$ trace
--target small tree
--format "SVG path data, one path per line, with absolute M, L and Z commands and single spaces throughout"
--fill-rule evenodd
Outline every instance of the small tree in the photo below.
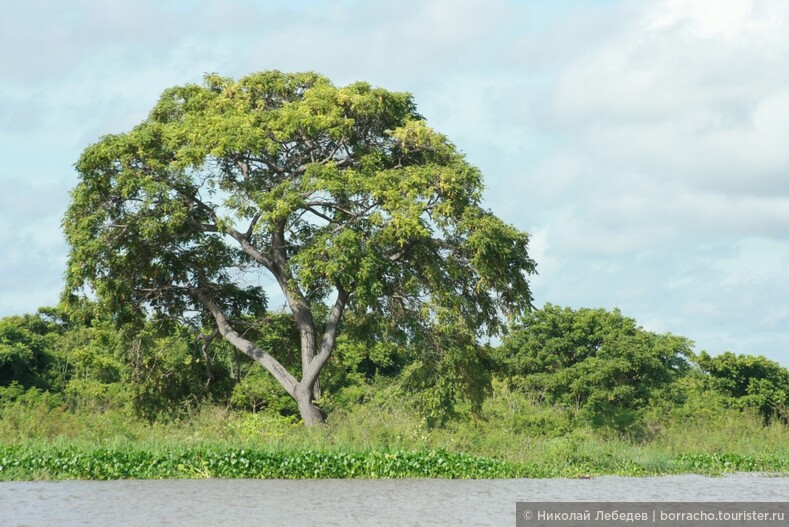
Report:
M 39 315 L 27 315 L 23 316 L 13 316 L 0 319 L 0 387 L 16 383 L 25 388 L 49 388 L 61 382 L 58 370 L 58 358 L 54 345 L 57 334 L 57 326 Z
M 318 376 L 333 350 L 343 313 L 349 309 L 383 316 L 412 340 L 424 339 L 438 327 L 477 337 L 498 332 L 503 313 L 519 314 L 531 306 L 527 276 L 535 271 L 527 252 L 527 235 L 508 225 L 481 207 L 482 177 L 445 138 L 428 127 L 408 94 L 388 92 L 359 82 L 340 89 L 316 73 L 291 74 L 269 71 L 234 80 L 207 74 L 203 85 L 186 85 L 166 90 L 146 120 L 127 133 L 106 136 L 83 152 L 76 166 L 80 179 L 63 223 L 70 248 L 66 290 L 72 295 L 88 285 L 113 313 L 144 315 L 151 312 L 177 317 L 196 316 L 217 328 L 226 340 L 262 365 L 296 401 L 306 425 L 324 420 L 314 401 L 319 392 Z M 300 371 L 291 371 L 245 336 L 244 327 L 265 313 L 266 299 L 257 275 L 262 271 L 273 277 L 285 298 L 300 335 Z
M 691 342 L 683 337 L 649 332 L 638 326 L 632 318 L 624 317 L 618 310 L 590 309 L 573 310 L 547 304 L 544 308 L 527 314 L 506 338 L 499 351 L 507 378 L 513 387 L 531 392 L 551 403 L 577 409 L 588 416 L 594 424 L 609 426 L 623 430 L 635 423 L 638 413 L 649 405 L 653 397 L 689 370 L 688 358 L 691 353 Z
M 757 409 L 766 422 L 777 417 L 785 422 L 789 422 L 789 371 L 776 362 L 761 356 L 738 355 L 728 351 L 714 357 L 703 351 L 695 359 L 696 364 L 706 374 L 705 385 L 725 395 L 732 406 L 743 408 L 748 407 Z

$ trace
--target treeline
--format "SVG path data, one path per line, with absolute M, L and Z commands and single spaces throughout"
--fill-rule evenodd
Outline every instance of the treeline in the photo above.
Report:
M 664 423 L 705 418 L 724 412 L 757 415 L 764 424 L 789 423 L 789 370 L 763 357 L 725 353 L 715 356 L 692 352 L 692 343 L 684 337 L 648 332 L 617 310 L 560 308 L 549 304 L 517 321 L 498 345 L 416 347 L 385 332 L 386 324 L 356 316 L 345 320 L 332 358 L 320 378 L 319 406 L 331 416 L 363 405 L 374 397 L 398 398 L 417 411 L 431 428 L 473 419 L 480 423 L 506 420 L 506 426 L 515 433 L 558 437 L 582 426 L 645 440 Z M 214 334 L 188 324 L 153 318 L 137 325 L 119 325 L 96 303 L 86 301 L 67 307 L 43 308 L 36 314 L 0 319 L 0 405 L 46 404 L 68 410 L 96 412 L 126 410 L 147 421 L 174 420 L 209 404 L 246 412 L 298 419 L 298 408 L 269 373 Z M 289 314 L 270 313 L 263 320 L 240 322 L 246 337 L 297 373 L 300 367 L 298 330 Z

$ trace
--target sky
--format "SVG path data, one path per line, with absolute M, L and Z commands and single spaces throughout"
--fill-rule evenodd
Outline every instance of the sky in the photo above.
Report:
M 486 177 L 485 207 L 531 235 L 530 250 L 540 273 L 531 280 L 536 304 L 618 309 L 650 331 L 688 336 L 699 350 L 763 355 L 789 367 L 789 18 L 789 3 L 782 0 L 401 0 L 397 1 L 127 0 L 0 0 L 0 271 L 0 316 L 27 313 L 58 302 L 68 249 L 59 225 L 77 179 L 73 166 L 83 149 L 105 134 L 125 132 L 145 118 L 163 89 L 200 81 L 208 71 L 237 78 L 258 70 L 319 71 L 339 86 L 360 80 L 394 91 L 409 91 L 431 127 L 446 135 Z

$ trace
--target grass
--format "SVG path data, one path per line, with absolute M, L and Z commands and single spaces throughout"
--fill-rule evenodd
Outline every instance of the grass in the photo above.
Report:
M 176 420 L 143 421 L 121 408 L 98 411 L 71 410 L 43 401 L 0 405 L 0 480 L 166 478 L 376 478 L 429 477 L 452 478 L 588 477 L 606 475 L 641 476 L 692 473 L 713 475 L 749 471 L 789 474 L 789 431 L 785 425 L 764 426 L 756 416 L 731 410 L 701 419 L 667 420 L 652 427 L 649 437 L 636 440 L 569 422 L 559 409 L 541 407 L 506 394 L 491 396 L 480 416 L 451 421 L 441 427 L 429 427 L 425 419 L 404 400 L 385 396 L 345 410 L 334 410 L 327 425 L 306 429 L 293 418 L 233 411 L 220 407 L 207 406 Z

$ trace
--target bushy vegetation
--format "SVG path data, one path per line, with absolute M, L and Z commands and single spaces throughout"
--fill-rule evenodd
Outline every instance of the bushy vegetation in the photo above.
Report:
M 754 408 L 761 414 L 766 422 L 777 419 L 785 423 L 789 422 L 789 370 L 772 361 L 760 356 L 737 355 L 729 352 L 713 357 L 703 351 L 695 360 L 699 367 L 706 375 L 702 380 L 709 390 L 722 395 L 727 406 L 738 408 Z
M 265 371 L 218 339 L 193 328 L 158 320 L 120 330 L 94 303 L 83 303 L 69 308 L 45 309 L 34 315 L 0 320 L 0 351 L 6 360 L 0 374 L 0 479 L 211 477 L 581 477 L 604 474 L 643 475 L 688 472 L 715 474 L 732 471 L 789 472 L 789 428 L 787 424 L 789 377 L 785 368 L 760 356 L 693 354 L 686 338 L 650 333 L 617 311 L 567 309 L 549 305 L 519 320 L 499 346 L 463 348 L 433 356 L 374 334 L 382 325 L 350 317 L 321 380 L 323 392 L 319 404 L 331 417 L 323 427 L 304 429 L 296 406 Z M 249 332 L 264 349 L 292 349 L 297 335 L 289 318 L 270 313 L 269 324 L 250 326 Z
M 641 423 L 640 415 L 663 395 L 670 386 L 690 369 L 691 344 L 687 339 L 670 335 L 659 335 L 640 329 L 634 320 L 623 316 L 618 311 L 610 312 L 600 309 L 582 309 L 577 311 L 547 305 L 544 309 L 530 313 L 518 324 L 500 349 L 502 376 L 515 389 L 532 394 L 547 403 L 577 410 L 596 425 L 608 426 L 624 431 Z
M 363 402 L 347 406 L 323 427 L 306 429 L 296 419 L 266 412 L 250 413 L 209 404 L 180 419 L 143 420 L 117 409 L 100 413 L 65 409 L 47 392 L 28 391 L 23 397 L 3 408 L 0 418 L 0 479 L 62 479 L 243 477 L 247 478 L 412 477 L 488 478 L 493 477 L 585 477 L 609 474 L 638 476 L 690 472 L 713 474 L 749 470 L 786 473 L 789 469 L 789 436 L 784 425 L 773 423 L 765 427 L 757 413 L 721 408 L 714 416 L 701 414 L 691 423 L 681 415 L 664 420 L 648 441 L 637 441 L 577 422 L 557 408 L 536 404 L 523 394 L 512 393 L 497 382 L 493 392 L 486 400 L 477 419 L 451 419 L 441 426 L 431 426 L 412 397 L 388 388 Z
M 437 450 L 421 452 L 405 451 L 369 452 L 257 450 L 217 448 L 183 448 L 157 451 L 133 449 L 100 449 L 85 451 L 51 448 L 10 447 L 0 449 L 0 480 L 5 472 L 12 474 L 32 474 L 53 479 L 146 479 L 212 477 L 229 478 L 314 479 L 337 478 L 399 478 L 428 477 L 457 479 L 511 477 L 518 475 L 519 467 L 502 461 Z

